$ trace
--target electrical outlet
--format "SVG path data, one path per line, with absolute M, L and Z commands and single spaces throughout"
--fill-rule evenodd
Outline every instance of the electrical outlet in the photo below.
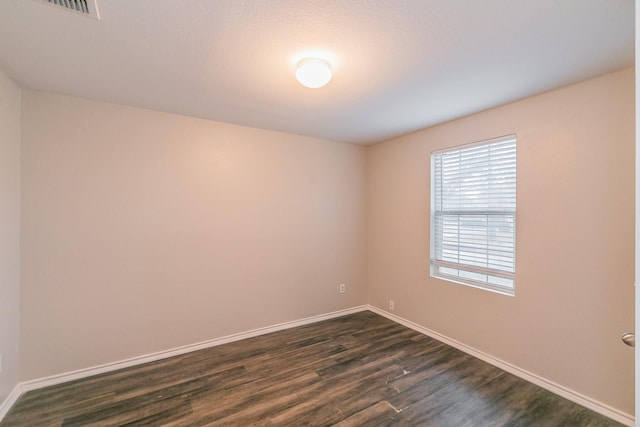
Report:
M 395 304 L 393 300 L 389 300 L 389 309 L 392 311 L 396 310 L 395 309 Z
M 345 293 L 346 291 L 346 285 L 344 284 L 340 284 L 339 287 L 339 292 L 341 293 Z

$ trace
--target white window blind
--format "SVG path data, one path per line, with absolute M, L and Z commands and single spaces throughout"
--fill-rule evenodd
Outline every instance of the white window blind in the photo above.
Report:
M 508 294 L 514 295 L 515 257 L 516 174 L 516 141 L 515 134 L 449 150 L 432 153 L 432 242 L 431 271 L 433 276 Z

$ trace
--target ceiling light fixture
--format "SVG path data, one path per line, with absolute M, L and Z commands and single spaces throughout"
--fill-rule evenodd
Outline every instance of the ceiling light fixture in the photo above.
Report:
M 297 80 L 303 85 L 310 88 L 319 88 L 327 84 L 331 80 L 332 74 L 331 67 L 328 61 L 318 58 L 305 58 L 300 60 L 297 67 L 296 76 Z

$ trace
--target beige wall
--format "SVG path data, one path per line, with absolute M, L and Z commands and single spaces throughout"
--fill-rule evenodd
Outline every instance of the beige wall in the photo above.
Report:
M 18 382 L 19 374 L 19 315 L 20 293 L 20 124 L 21 90 L 0 70 L 0 195 L 0 265 L 0 354 L 1 358 L 0 387 L 0 403 L 4 400 Z
M 634 263 L 634 71 L 629 69 L 503 106 L 373 146 L 368 150 L 368 299 L 371 304 L 386 311 L 389 299 L 395 300 L 395 314 L 632 415 L 633 411 L 633 350 L 620 343 L 620 332 L 633 329 Z M 516 297 L 507 297 L 429 277 L 429 207 L 430 152 L 435 150 L 513 133 L 518 134 L 517 245 Z
M 26 380 L 74 370 L 363 304 L 366 297 L 365 148 L 357 146 L 30 91 L 23 92 L 23 146 L 22 359 L 21 380 Z M 347 284 L 347 294 L 338 294 L 339 283 Z
M 633 352 L 619 342 L 620 332 L 633 328 L 634 109 L 633 70 L 625 70 L 444 124 L 367 148 L 31 91 L 22 92 L 22 223 L 21 380 L 39 378 L 362 304 L 365 300 L 383 310 L 392 298 L 398 315 L 625 412 L 633 414 Z M 516 298 L 508 297 L 429 278 L 429 159 L 430 151 L 511 133 L 518 135 L 518 226 Z M 15 182 L 2 192 L 19 198 L 19 130 L 14 127 L 10 137 L 13 160 L 7 160 Z M 20 92 L 10 83 L 0 82 L 1 93 L 12 93 L 10 109 L 3 108 L 0 120 L 19 123 Z M 17 308 L 1 299 L 0 317 L 12 313 L 10 332 L 17 334 Z M 14 373 L 8 384 L 14 384 L 18 349 L 14 344 L 15 364 L 9 368 L 3 353 L 3 373 Z M 339 282 L 348 284 L 345 296 L 337 292 Z M 11 285 L 12 299 L 17 302 L 19 287 Z M 13 202 L 8 209 L 15 214 L 20 206 Z M 20 225 L 16 218 L 4 225 Z

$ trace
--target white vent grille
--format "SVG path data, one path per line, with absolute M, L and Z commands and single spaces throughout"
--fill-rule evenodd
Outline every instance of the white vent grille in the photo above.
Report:
M 97 0 L 39 0 L 43 3 L 45 3 L 62 8 L 99 20 L 99 17 L 97 5 Z

